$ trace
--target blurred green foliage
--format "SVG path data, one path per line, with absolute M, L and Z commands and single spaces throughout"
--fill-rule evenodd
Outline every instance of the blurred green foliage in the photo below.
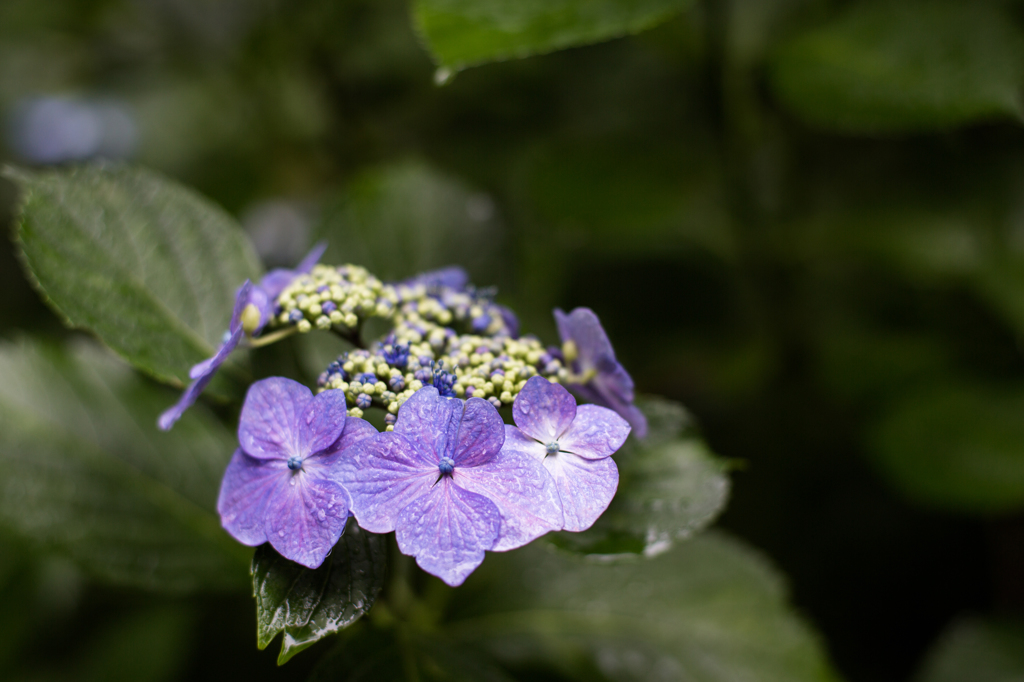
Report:
M 331 239 L 331 259 L 361 261 L 391 278 L 458 261 L 521 313 L 525 328 L 553 340 L 552 306 L 590 305 L 599 313 L 640 390 L 686 402 L 715 451 L 743 463 L 723 525 L 769 552 L 792 578 L 795 602 L 824 633 L 828 649 L 848 680 L 907 680 L 947 623 L 962 610 L 1024 611 L 1024 554 L 992 549 L 1024 542 L 1024 443 L 1020 425 L 1024 320 L 1024 138 L 1020 130 L 1024 9 L 1010 0 L 881 3 L 853 0 L 702 0 L 695 2 L 557 2 L 346 0 L 7 0 L 0 4 L 0 110 L 5 126 L 2 159 L 29 167 L 13 120 L 27 101 L 40 96 L 116 102 L 130 113 L 137 133 L 131 159 L 197 188 L 255 231 L 250 210 L 268 199 L 286 203 L 309 223 L 297 252 L 319 235 Z M 0 516 L 32 520 L 30 471 L 62 492 L 70 533 L 55 538 L 25 526 L 0 549 L 0 671 L 29 680 L 92 673 L 139 653 L 190 680 L 228 675 L 304 677 L 303 655 L 276 672 L 271 651 L 255 659 L 250 601 L 187 602 L 180 612 L 160 598 L 109 593 L 39 549 L 56 549 L 144 585 L 154 576 L 78 554 L 108 532 L 76 496 L 78 475 L 100 479 L 128 509 L 118 511 L 179 560 L 234 563 L 244 592 L 244 562 L 213 540 L 199 547 L 173 544 L 181 520 L 217 529 L 210 502 L 232 435 L 201 408 L 178 427 L 208 434 L 192 468 L 175 470 L 160 455 L 170 446 L 147 428 L 174 394 L 124 372 L 90 346 L 59 350 L 68 335 L 45 309 L 10 250 L 0 269 L 0 332 L 5 338 Z M 971 622 L 941 639 L 919 679 L 952 681 L 1001 657 L 1013 662 L 1013 633 Z M 504 652 L 512 668 L 449 656 L 449 647 L 420 634 L 412 654 L 425 679 L 529 678 L 552 650 L 536 647 Z M 624 661 L 650 661 L 654 648 L 587 658 L 587 643 L 576 641 L 560 674 L 629 679 Z M 251 358 L 254 376 L 272 366 L 308 380 L 322 367 L 301 340 Z M 124 497 L 120 460 L 140 456 L 153 496 Z M 71 421 L 33 422 L 30 415 L 55 414 L 68 395 L 79 395 Z M 171 479 L 195 491 L 198 512 L 164 487 Z M 712 538 L 693 545 L 732 556 L 732 541 Z M 363 666 L 339 646 L 318 674 L 328 680 L 330 660 Z M 766 608 L 775 613 L 780 587 L 766 577 Z M 4 184 L 0 204 L 9 217 L 16 191 Z M 104 433 L 132 440 L 128 450 L 103 442 Z M 216 291 L 222 309 L 235 284 L 226 280 Z M 131 679 L 148 679 L 153 669 L 125 667 Z M 177 639 L 195 621 L 204 638 Z M 387 644 L 378 661 L 397 669 Z M 684 544 L 662 559 L 700 551 Z M 67 246 L 57 235 L 39 248 Z M 211 344 L 218 329 L 197 330 Z

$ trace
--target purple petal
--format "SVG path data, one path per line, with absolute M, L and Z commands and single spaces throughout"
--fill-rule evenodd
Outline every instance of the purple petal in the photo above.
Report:
M 285 462 L 278 460 L 260 460 L 250 457 L 238 448 L 227 466 L 221 485 L 217 506 L 222 525 L 235 539 L 245 545 L 256 546 L 267 541 L 265 530 L 266 512 L 269 500 L 280 492 L 279 488 L 286 486 L 290 473 Z
M 295 268 L 295 272 L 299 274 L 304 274 L 310 272 L 319 261 L 326 250 L 328 245 L 326 241 L 320 241 L 311 248 L 311 249 Z
M 576 308 L 568 315 L 557 309 L 553 311 L 562 341 L 572 340 L 576 345 L 579 357 L 571 364 L 579 375 L 592 371 L 596 372 L 596 376 L 584 385 L 575 384 L 570 387 L 582 397 L 614 410 L 630 423 L 636 436 L 642 438 L 646 435 L 647 427 L 646 417 L 633 405 L 634 395 L 634 384 L 628 372 L 617 362 L 613 348 L 595 313 L 587 308 Z
M 516 424 L 524 433 L 543 443 L 558 440 L 572 422 L 576 414 L 576 401 L 568 391 L 559 384 L 553 383 L 540 376 L 534 376 L 529 379 L 513 403 L 513 418 Z
M 379 433 L 375 427 L 365 420 L 353 417 L 346 417 L 344 429 L 340 437 L 316 459 L 323 459 L 329 457 L 336 457 L 364 440 L 375 436 Z
M 571 340 L 575 343 L 579 356 L 579 362 L 582 370 L 597 369 L 598 362 L 604 357 L 615 357 L 611 344 L 596 314 L 588 308 L 575 308 L 568 316 L 559 309 L 555 309 L 554 313 L 560 337 L 563 342 Z
M 442 457 L 449 456 L 455 445 L 464 408 L 463 402 L 455 398 L 441 398 L 436 388 L 428 386 L 417 391 L 400 407 L 394 432 L 405 434 L 422 446 L 423 450 L 433 453 L 432 463 L 436 465 Z
M 647 418 L 632 402 L 632 382 L 629 383 L 628 398 L 624 396 L 621 382 L 613 375 L 599 375 L 586 385 L 572 385 L 572 389 L 583 399 L 610 408 L 627 420 L 632 427 L 634 436 L 642 439 L 647 435 Z
M 491 551 L 505 551 L 519 547 L 550 531 L 563 528 L 563 516 L 559 495 L 553 479 L 545 469 L 542 463 L 546 451 L 543 445 L 523 435 L 514 426 L 506 425 L 505 445 L 495 459 L 479 467 L 455 469 L 453 480 L 457 485 L 488 498 L 498 507 L 502 520 L 499 537 Z
M 240 328 L 231 334 L 230 339 L 219 348 L 215 356 L 193 367 L 193 373 L 198 368 L 202 367 L 202 373 L 196 373 L 193 381 L 183 392 L 177 403 L 162 413 L 158 419 L 158 427 L 167 432 L 189 407 L 195 403 L 201 393 L 212 379 L 220 365 L 237 345 L 243 333 Z
M 238 434 L 241 447 L 250 456 L 262 459 L 269 458 L 288 458 L 292 456 L 302 457 L 308 454 L 301 449 L 299 423 L 305 408 L 313 398 L 312 393 L 308 388 L 292 380 L 279 377 L 272 377 L 256 382 L 250 386 L 242 409 Z
M 413 286 L 418 284 L 422 284 L 428 287 L 448 287 L 454 289 L 461 290 L 465 288 L 469 281 L 468 275 L 464 269 L 458 266 L 450 266 L 448 267 L 423 273 L 402 282 L 404 285 Z
M 261 280 L 259 286 L 266 296 L 268 300 L 275 301 L 283 290 L 289 286 L 296 277 L 296 273 L 294 270 L 282 268 L 276 268 L 267 273 Z
M 498 455 L 504 441 L 504 423 L 496 408 L 489 402 L 480 398 L 469 398 L 465 404 L 452 456 L 456 467 L 476 467 L 491 461 Z
M 496 505 L 485 497 L 463 489 L 446 476 L 426 494 L 413 501 L 401 511 L 397 522 L 396 537 L 400 550 L 405 554 L 414 556 L 422 569 L 440 578 L 450 586 L 458 586 L 484 560 L 484 551 L 492 548 L 498 536 L 501 522 L 501 515 Z
M 400 511 L 413 500 L 425 494 L 435 482 L 440 474 L 436 461 L 429 462 L 412 439 L 395 432 L 386 432 L 361 441 L 347 451 L 350 455 L 337 458 L 337 479 L 351 495 L 352 511 L 361 527 L 371 532 L 382 533 L 393 531 Z
M 564 519 L 563 529 L 570 531 L 581 531 L 589 528 L 606 509 L 614 496 L 618 482 L 618 471 L 613 459 L 609 457 L 598 459 L 585 459 L 570 453 L 561 452 L 544 458 L 543 464 L 554 480 L 559 493 Z
M 288 471 L 287 480 L 267 502 L 265 519 L 267 540 L 282 556 L 310 568 L 319 567 L 343 533 L 349 513 L 350 504 L 349 497 L 344 488 L 334 481 L 314 475 L 310 472 L 300 470 L 295 472 Z
M 627 421 L 611 409 L 594 405 L 582 405 L 577 408 L 576 416 L 569 428 L 558 441 L 561 449 L 587 459 L 596 459 L 610 456 L 622 446 L 630 432 L 631 428 Z
M 519 322 L 517 317 L 511 309 L 503 305 L 495 304 L 510 336 L 515 339 L 519 337 Z
M 219 346 L 214 356 L 194 365 L 190 370 L 189 377 L 194 380 L 207 376 L 207 382 L 219 368 L 239 343 L 243 335 L 243 331 L 240 326 L 232 332 L 227 340 Z
M 258 335 L 262 330 L 270 321 L 273 315 L 273 301 L 276 297 L 270 297 L 267 291 L 260 287 L 254 287 L 250 294 L 247 306 L 252 305 L 256 307 L 259 313 L 259 319 L 255 328 L 249 331 L 251 335 Z
M 328 389 L 317 394 L 305 407 L 298 423 L 300 436 L 300 451 L 304 457 L 329 449 L 339 439 L 345 427 L 346 419 L 345 392 L 337 389 Z
M 253 283 L 247 279 L 237 290 L 232 314 L 229 324 L 229 329 L 232 333 L 241 328 L 241 314 L 245 307 L 249 302 L 251 294 L 254 288 Z
M 363 441 L 378 435 L 378 431 L 368 422 L 359 418 L 347 417 L 341 437 L 325 451 L 303 461 L 303 469 L 312 470 L 322 468 L 329 472 L 322 475 L 340 482 L 346 477 L 345 470 L 337 468 L 346 466 L 343 462 L 349 460 L 354 454 L 353 448 Z

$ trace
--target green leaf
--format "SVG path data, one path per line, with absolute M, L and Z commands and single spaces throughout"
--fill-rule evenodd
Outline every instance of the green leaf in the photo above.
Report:
M 318 237 L 329 243 L 324 262 L 360 264 L 387 281 L 402 279 L 423 271 L 455 264 L 465 267 L 470 273 L 488 277 L 483 281 L 494 282 L 495 263 L 502 252 L 503 236 L 491 198 L 418 161 L 404 162 L 365 171 L 352 180 L 341 195 L 326 210 L 317 231 Z
M 641 31 L 665 20 L 689 6 L 689 0 L 416 0 L 413 10 L 415 22 L 441 67 L 454 71 L 476 64 L 549 52 L 568 47 L 592 43 Z
M 810 124 L 833 130 L 854 133 L 899 132 L 939 130 L 983 120 L 1021 117 L 1020 89 L 1024 79 L 1024 41 L 1013 20 L 993 2 L 912 1 L 858 3 L 830 23 L 797 36 L 779 50 L 771 63 L 770 80 L 781 101 Z
M 1024 678 L 1024 623 L 974 619 L 966 619 L 955 624 L 943 634 L 927 656 L 920 675 L 916 678 L 921 682 L 1018 682 Z
M 257 606 L 257 635 L 259 649 L 265 649 L 278 633 L 284 633 L 278 663 L 283 664 L 296 654 L 326 636 L 336 633 L 352 624 L 371 608 L 384 583 L 387 548 L 385 537 L 364 531 L 351 521 L 340 539 L 319 569 L 310 569 L 283 558 L 267 544 L 259 547 L 254 555 L 251 570 Z
M 47 300 L 68 325 L 88 329 L 130 363 L 158 379 L 179 386 L 188 382 L 188 371 L 192 364 L 212 355 L 230 319 L 235 292 L 246 278 L 257 279 L 261 270 L 252 247 L 234 220 L 218 207 L 197 194 L 153 172 L 121 166 L 94 166 L 34 173 L 21 170 L 7 172 L 23 191 L 17 236 L 25 266 Z
M 681 437 L 682 431 L 689 422 L 689 417 L 682 406 L 670 401 L 648 398 L 638 403 L 649 419 L 649 435 L 642 441 L 631 438 L 614 457 L 620 472 L 619 488 L 610 506 L 591 528 L 581 533 L 560 532 L 551 538 L 556 545 L 582 553 L 605 555 L 636 553 L 655 556 L 669 549 L 675 541 L 686 539 L 710 524 L 724 508 L 728 500 L 729 486 L 725 463 L 715 457 L 697 437 Z
M 4 343 L 0 349 L 0 467 L 0 524 L 31 541 L 64 554 L 104 581 L 152 589 L 179 592 L 205 588 L 242 588 L 249 550 L 235 543 L 221 528 L 214 508 L 221 475 L 236 444 L 232 433 L 198 409 L 169 434 L 155 430 L 155 418 L 168 402 L 168 392 L 144 380 L 96 344 L 84 343 L 67 350 L 38 345 Z
M 459 591 L 458 609 L 445 635 L 450 639 L 484 646 L 504 662 L 512 665 L 539 661 L 552 664 L 579 679 L 646 680 L 801 682 L 836 680 L 815 635 L 787 606 L 787 595 L 781 579 L 762 557 L 737 541 L 711 532 L 675 548 L 654 560 L 605 564 L 562 553 L 537 543 L 513 552 L 490 555 Z
M 935 387 L 908 396 L 892 408 L 875 428 L 871 436 L 872 453 L 883 474 L 908 497 L 923 504 L 970 513 L 1000 513 L 1024 507 L 1024 395 L 1018 390 L 1000 390 L 983 386 L 962 384 Z

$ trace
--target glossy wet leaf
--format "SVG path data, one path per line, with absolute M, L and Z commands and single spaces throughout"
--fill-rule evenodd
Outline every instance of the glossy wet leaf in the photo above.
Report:
M 1024 81 L 1024 39 L 1014 22 L 996 3 L 934 2 L 919 0 L 908 2 L 880 2 L 856 3 L 833 20 L 798 35 L 780 49 L 772 60 L 770 81 L 782 103 L 807 122 L 826 129 L 855 133 L 919 131 L 945 129 L 978 121 L 1021 117 L 1020 87 Z
M 956 623 L 942 634 L 927 656 L 918 677 L 918 682 L 1017 682 L 1024 678 L 1024 623 L 1018 622 L 970 618 Z
M 649 433 L 645 440 L 630 439 L 614 457 L 620 472 L 619 488 L 609 507 L 591 528 L 580 533 L 560 532 L 550 539 L 560 547 L 588 554 L 608 555 L 638 553 L 654 556 L 669 549 L 675 541 L 686 539 L 709 525 L 726 506 L 730 487 L 725 463 L 715 457 L 698 437 L 682 435 L 691 418 L 680 405 L 670 401 L 648 398 L 637 403 L 649 418 Z
M 0 344 L 0 463 L 5 473 L 0 479 L 0 524 L 35 544 L 65 554 L 93 575 L 107 582 L 175 592 L 212 588 L 242 588 L 249 550 L 236 544 L 221 528 L 214 508 L 221 474 L 235 446 L 233 434 L 199 409 L 170 434 L 155 430 L 155 418 L 166 405 L 170 393 L 150 383 L 96 344 L 83 342 L 69 349 L 29 344 Z
M 711 532 L 681 544 L 655 559 L 607 564 L 564 553 L 537 543 L 509 553 L 490 555 L 460 590 L 448 634 L 451 639 L 480 645 L 511 666 L 543 661 L 576 679 L 645 680 L 649 679 L 712 682 L 755 680 L 762 682 L 820 682 L 836 680 L 815 634 L 791 611 L 783 581 L 761 556 L 738 541 Z
M 416 0 L 413 9 L 416 24 L 440 65 L 451 70 L 494 60 L 517 58 L 600 41 L 637 32 L 651 27 L 688 7 L 690 0 Z
M 251 570 L 257 606 L 257 641 L 260 649 L 265 649 L 279 633 L 284 633 L 278 663 L 283 664 L 296 654 L 326 636 L 336 633 L 352 624 L 371 608 L 384 583 L 386 571 L 387 536 L 370 533 L 359 528 L 355 521 L 350 521 L 342 537 L 319 568 L 310 569 L 283 558 L 265 543 L 255 551 Z
M 17 235 L 24 265 L 46 299 L 67 324 L 89 330 L 130 363 L 162 381 L 180 386 L 188 382 L 188 370 L 193 364 L 213 354 L 230 320 L 235 292 L 246 278 L 258 278 L 261 269 L 250 244 L 234 220 L 216 205 L 192 191 L 154 172 L 123 166 L 88 166 L 68 170 L 33 172 L 19 170 L 8 173 L 21 189 L 21 206 Z
M 1024 394 L 1017 390 L 955 384 L 910 394 L 889 410 L 871 434 L 872 454 L 882 473 L 903 493 L 920 503 L 970 513 L 998 513 L 1024 508 Z

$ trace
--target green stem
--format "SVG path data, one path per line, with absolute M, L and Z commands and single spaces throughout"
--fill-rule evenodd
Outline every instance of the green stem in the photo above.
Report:
M 296 326 L 291 326 L 257 338 L 250 338 L 248 344 L 250 348 L 257 348 L 268 345 L 294 334 L 297 330 Z

